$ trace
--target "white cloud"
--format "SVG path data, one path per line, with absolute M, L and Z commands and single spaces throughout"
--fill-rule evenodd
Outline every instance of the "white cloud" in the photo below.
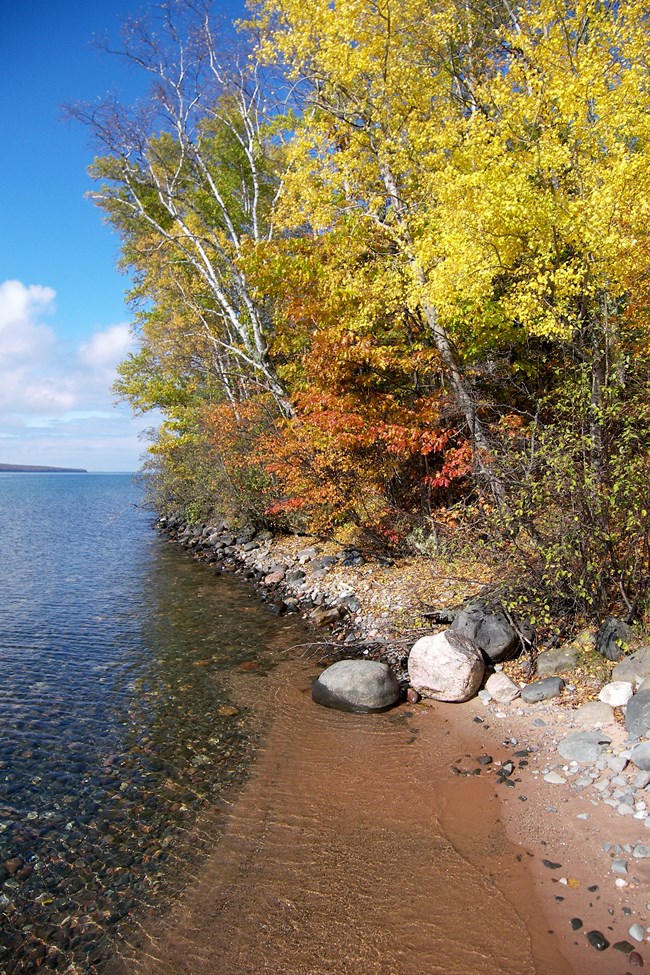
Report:
M 43 319 L 54 310 L 55 292 L 53 288 L 13 280 L 0 282 L 0 437 L 4 442 L 0 462 L 82 466 L 91 469 L 136 469 L 143 447 L 137 434 L 152 422 L 134 421 L 127 406 L 114 408 L 111 386 L 116 376 L 116 366 L 136 344 L 127 324 L 117 323 L 95 331 L 77 345 L 63 340 Z
M 56 343 L 56 337 L 52 329 L 38 322 L 39 317 L 52 311 L 55 293 L 52 289 L 36 285 L 26 286 L 15 280 L 0 282 L 0 374 L 5 373 L 11 367 L 20 367 L 26 356 L 31 362 L 44 358 Z
M 89 341 L 81 344 L 79 348 L 79 358 L 82 363 L 95 369 L 114 372 L 116 366 L 133 347 L 134 343 L 133 337 L 127 324 L 116 324 L 94 334 Z
M 16 323 L 30 321 L 42 313 L 51 311 L 56 294 L 52 288 L 37 285 L 24 286 L 19 280 L 6 280 L 0 284 L 0 331 Z

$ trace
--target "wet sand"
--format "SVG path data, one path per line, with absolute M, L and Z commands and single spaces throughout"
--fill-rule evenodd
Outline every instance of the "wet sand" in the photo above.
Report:
M 270 971 L 277 975 L 439 975 L 558 975 L 626 971 L 625 960 L 549 932 L 550 884 L 544 885 L 534 856 L 508 835 L 493 775 L 453 775 L 450 765 L 482 753 L 488 731 L 474 731 L 466 709 L 402 706 L 383 715 L 349 715 L 316 707 L 309 698 L 313 667 L 302 661 L 285 663 L 262 681 L 253 675 L 233 675 L 232 696 L 274 711 L 268 737 L 240 799 L 227 815 L 225 829 L 209 860 L 171 912 L 147 925 L 145 950 L 126 967 L 134 975 L 251 975 Z

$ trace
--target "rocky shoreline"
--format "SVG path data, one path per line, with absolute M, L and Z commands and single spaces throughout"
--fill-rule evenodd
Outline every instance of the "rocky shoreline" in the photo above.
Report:
M 564 855 L 549 854 L 540 858 L 540 880 L 558 886 L 552 900 L 559 905 L 570 899 L 578 912 L 566 922 L 566 943 L 605 953 L 610 962 L 633 968 L 643 966 L 645 942 L 649 941 L 650 879 L 650 710 L 641 682 L 650 672 L 650 650 L 642 647 L 629 654 L 618 653 L 617 629 L 610 626 L 610 658 L 600 650 L 596 673 L 583 666 L 585 657 L 592 658 L 599 634 L 584 632 L 572 645 L 538 655 L 536 673 L 529 661 L 492 661 L 478 696 L 468 705 L 441 705 L 462 710 L 481 733 L 491 727 L 500 740 L 499 753 L 470 756 L 449 766 L 453 776 L 492 775 L 514 834 L 525 835 L 526 843 L 542 851 L 550 845 L 547 835 L 557 835 L 557 844 L 575 850 L 591 875 L 580 882 Z M 162 518 L 158 527 L 217 572 L 235 572 L 256 586 L 271 612 L 300 614 L 315 635 L 299 651 L 324 666 L 345 658 L 363 657 L 388 663 L 400 682 L 402 697 L 417 707 L 419 698 L 409 687 L 407 664 L 409 650 L 418 637 L 445 628 L 461 605 L 481 594 L 482 581 L 445 578 L 431 571 L 424 560 L 407 560 L 402 564 L 364 554 L 356 548 L 338 549 L 329 543 L 244 530 L 234 532 L 225 525 L 190 526 Z M 592 926 L 589 915 L 601 911 L 599 927 Z M 425 698 L 420 707 L 432 706 Z

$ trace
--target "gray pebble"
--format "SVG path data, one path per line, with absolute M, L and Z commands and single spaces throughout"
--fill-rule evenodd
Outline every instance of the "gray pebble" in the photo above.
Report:
M 544 776 L 544 780 L 552 784 L 563 784 L 567 781 L 564 777 L 553 771 L 552 771 L 545 775 Z
M 584 776 L 584 775 L 575 780 L 575 782 L 571 784 L 574 789 L 583 789 L 589 787 L 592 783 L 592 778 L 589 776 Z

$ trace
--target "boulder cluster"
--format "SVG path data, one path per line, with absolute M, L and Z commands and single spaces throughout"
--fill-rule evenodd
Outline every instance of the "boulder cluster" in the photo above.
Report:
M 502 664 L 518 656 L 534 637 L 531 627 L 512 620 L 499 605 L 477 598 L 449 616 L 450 624 L 447 629 L 422 636 L 411 648 L 404 670 L 373 659 L 341 660 L 325 670 L 314 683 L 313 698 L 317 703 L 343 710 L 362 712 L 383 711 L 408 694 L 410 701 L 422 697 L 444 702 L 464 702 L 477 694 L 484 703 L 534 705 L 561 697 L 572 672 L 579 666 L 579 649 L 575 644 L 539 653 L 527 683 L 518 683 L 505 674 Z M 159 527 L 206 562 L 223 571 L 236 571 L 259 586 L 271 609 L 279 613 L 300 611 L 311 626 L 332 630 L 344 652 L 361 604 L 352 586 L 341 582 L 340 573 L 335 585 L 327 578 L 333 568 L 362 566 L 367 558 L 355 548 L 344 548 L 336 554 L 324 553 L 316 543 L 297 550 L 291 558 L 274 553 L 272 532 L 256 532 L 252 526 L 234 531 L 225 524 L 191 526 L 179 521 L 162 518 Z M 639 770 L 650 771 L 650 709 L 650 646 L 626 653 L 633 632 L 623 621 L 607 618 L 593 641 L 596 652 L 614 665 L 611 680 L 600 689 L 598 700 L 585 703 L 575 713 L 576 724 L 590 731 L 615 723 L 615 708 L 624 713 L 627 738 L 625 758 Z

